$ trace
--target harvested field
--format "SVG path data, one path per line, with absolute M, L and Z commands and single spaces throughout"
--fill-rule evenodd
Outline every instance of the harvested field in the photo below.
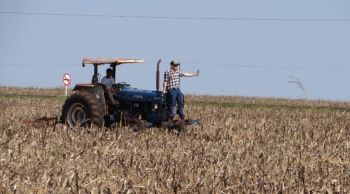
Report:
M 350 104 L 346 102 L 230 97 L 202 96 L 187 96 L 185 109 L 188 117 L 201 119 L 203 125 L 189 128 L 185 131 L 179 132 L 155 128 L 138 132 L 126 127 L 108 129 L 84 128 L 69 129 L 61 125 L 35 127 L 24 121 L 40 117 L 59 115 L 64 100 L 59 89 L 40 89 L 0 88 L 0 193 L 303 193 L 333 193 L 350 193 Z

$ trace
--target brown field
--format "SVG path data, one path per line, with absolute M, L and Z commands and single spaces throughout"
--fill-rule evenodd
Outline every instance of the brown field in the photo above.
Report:
M 81 128 L 69 129 L 61 125 L 36 127 L 32 126 L 24 121 L 44 116 L 54 116 L 59 114 L 64 98 L 60 89 L 26 89 L 1 87 L 0 92 L 0 193 L 350 193 L 350 104 L 346 102 L 276 99 L 237 97 L 187 96 L 185 109 L 188 117 L 200 119 L 204 125 L 189 128 L 179 133 L 157 128 L 134 132 L 128 127 L 105 129 L 91 128 L 87 129 Z

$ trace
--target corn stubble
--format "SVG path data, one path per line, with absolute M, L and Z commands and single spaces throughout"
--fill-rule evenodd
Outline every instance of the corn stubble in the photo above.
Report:
M 162 129 L 153 128 L 134 133 L 131 128 L 123 127 L 109 129 L 85 128 L 68 129 L 62 125 L 36 127 L 25 124 L 25 120 L 39 117 L 45 115 L 49 116 L 58 115 L 63 101 L 58 98 L 15 97 L 1 96 L 0 101 L 1 116 L 0 127 L 1 132 L 0 145 L 0 193 L 310 193 L 314 192 L 329 193 L 350 193 L 350 113 L 345 111 L 284 109 L 266 108 L 224 107 L 213 104 L 195 104 L 196 100 L 235 103 L 250 101 L 265 101 L 257 99 L 247 99 L 240 97 L 214 97 L 204 96 L 200 97 L 190 96 L 185 108 L 188 117 L 201 119 L 203 125 L 189 128 L 179 133 Z M 269 99 L 264 102 L 280 104 L 288 104 L 288 100 Z M 320 104 L 324 102 L 292 102 L 289 103 Z M 325 102 L 327 106 L 340 104 Z M 342 102 L 341 107 L 347 104 Z

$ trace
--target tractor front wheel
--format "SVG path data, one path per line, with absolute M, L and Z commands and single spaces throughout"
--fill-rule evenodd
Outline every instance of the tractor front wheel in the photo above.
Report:
M 72 128 L 76 126 L 88 126 L 95 125 L 99 127 L 102 127 L 104 123 L 104 115 L 103 106 L 96 97 L 89 93 L 85 92 L 76 92 L 68 98 L 62 108 L 61 121 L 67 125 Z

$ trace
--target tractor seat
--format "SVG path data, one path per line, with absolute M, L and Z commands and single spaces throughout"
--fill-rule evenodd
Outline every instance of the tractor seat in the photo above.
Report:
M 118 106 L 118 104 L 113 97 L 112 93 L 111 92 L 106 86 L 107 85 L 105 85 L 101 83 L 96 83 L 99 85 L 103 88 L 105 95 L 105 97 L 107 101 L 110 105 L 114 107 Z
M 98 78 L 95 74 L 94 76 L 93 74 L 91 84 L 98 84 Z

